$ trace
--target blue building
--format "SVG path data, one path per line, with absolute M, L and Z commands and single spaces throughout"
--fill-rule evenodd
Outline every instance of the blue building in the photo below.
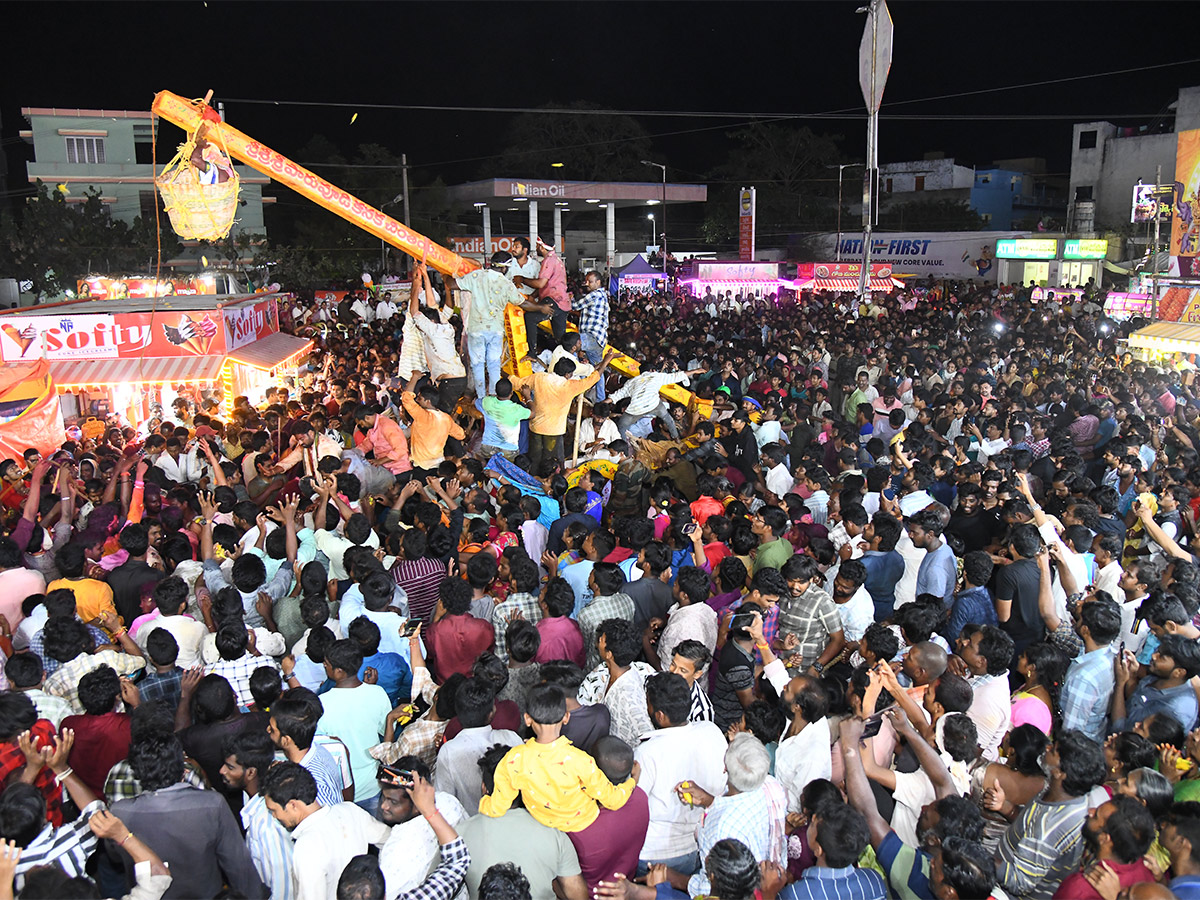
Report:
M 1040 221 L 1046 229 L 1052 229 L 1052 223 L 1062 224 L 1066 211 L 1065 179 L 1046 175 L 1044 160 L 1005 160 L 990 168 L 976 168 L 970 195 L 969 206 L 984 219 L 986 230 L 1007 231 L 1024 229 L 1035 230 Z

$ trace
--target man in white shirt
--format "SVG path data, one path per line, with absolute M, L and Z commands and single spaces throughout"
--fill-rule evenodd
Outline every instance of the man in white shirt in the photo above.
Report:
M 391 836 L 379 851 L 379 865 L 385 879 L 387 897 L 395 897 L 413 890 L 442 862 L 440 843 L 428 821 L 418 812 L 407 791 L 397 783 L 379 779 L 380 801 L 378 814 L 381 821 L 391 829 Z M 450 825 L 457 830 L 469 815 L 451 793 L 435 792 L 436 807 Z M 431 780 L 429 769 L 419 758 L 409 756 L 398 759 L 393 765 L 394 769 L 411 771 L 427 781 Z
M 786 464 L 787 451 L 780 443 L 772 443 L 762 447 L 761 464 L 764 470 L 764 481 L 767 491 L 781 502 L 783 497 L 793 489 L 795 479 Z
M 690 376 L 700 374 L 705 370 L 699 369 L 688 371 L 644 372 L 627 382 L 611 396 L 610 400 L 614 404 L 627 397 L 630 401 L 618 421 L 618 431 L 625 436 L 634 424 L 644 417 L 655 416 L 663 423 L 673 440 L 679 439 L 678 430 L 667 403 L 660 395 L 660 389 L 669 384 L 690 385 Z
M 724 759 L 727 743 L 720 729 L 711 722 L 690 722 L 691 690 L 683 676 L 662 672 L 647 679 L 645 685 L 648 709 L 656 730 L 635 749 L 635 760 L 642 767 L 638 785 L 648 795 L 650 819 L 645 841 L 639 856 L 639 871 L 644 871 L 652 863 L 660 862 L 683 874 L 692 875 L 701 868 L 696 833 L 703 815 L 702 807 L 687 802 L 687 789 L 674 790 L 682 780 L 716 797 L 722 796 L 726 789 Z M 828 754 L 828 731 L 825 748 Z
M 291 833 L 294 844 L 292 861 L 298 900 L 326 900 L 337 895 L 338 880 L 350 859 L 367 852 L 370 846 L 383 847 L 391 836 L 391 828 L 354 803 L 343 802 L 326 807 L 317 802 L 317 785 L 311 773 L 296 762 L 280 762 L 266 772 L 262 789 L 267 809 Z
M 523 282 L 539 278 L 541 267 L 541 261 L 530 254 L 531 247 L 530 242 L 526 237 L 519 236 L 512 239 L 512 260 L 505 274 L 511 281 L 518 276 L 522 278 Z M 535 288 L 524 283 L 516 288 L 525 298 L 532 298 L 536 292 Z M 526 335 L 532 338 L 529 345 L 536 346 L 536 335 Z
M 378 321 L 387 321 L 399 312 L 399 307 L 392 299 L 390 294 L 385 294 L 376 305 L 375 310 L 375 319 Z
M 580 424 L 579 445 L 582 456 L 587 457 L 621 437 L 615 423 L 609 417 L 611 409 L 607 401 L 592 405 L 591 415 Z
M 1008 669 L 1014 654 L 1014 642 L 1008 634 L 996 626 L 984 625 L 961 647 L 959 654 L 972 674 L 969 680 L 973 691 L 973 701 L 966 714 L 976 724 L 979 746 L 985 759 L 993 761 L 999 760 L 999 747 L 1011 725 L 1011 700 L 1008 679 Z
M 775 776 L 787 788 L 789 813 L 801 813 L 801 793 L 812 780 L 832 778 L 832 760 L 829 726 L 826 717 L 828 709 L 828 699 L 818 680 L 805 676 L 790 679 L 780 696 L 784 709 L 791 714 L 791 721 L 780 741 L 776 753 Z
M 436 789 L 453 795 L 465 809 L 478 810 L 482 794 L 482 783 L 477 761 L 488 748 L 498 743 L 513 747 L 522 743 L 521 738 L 513 731 L 492 728 L 490 723 L 495 711 L 495 696 L 491 685 L 481 678 L 472 678 L 463 683 L 455 694 L 455 710 L 463 731 L 442 745 L 438 753 L 434 782 Z
M 356 300 L 351 305 L 351 311 L 360 317 L 364 324 L 369 324 L 375 319 L 375 313 L 368 297 L 362 296 L 358 296 Z
M 154 599 L 160 615 L 142 626 L 137 632 L 136 640 L 144 653 L 150 633 L 161 628 L 169 632 L 175 639 L 179 649 L 176 664 L 186 670 L 202 663 L 202 645 L 208 630 L 204 624 L 185 614 L 189 593 L 188 585 L 180 577 L 170 576 L 156 583 L 154 590 Z

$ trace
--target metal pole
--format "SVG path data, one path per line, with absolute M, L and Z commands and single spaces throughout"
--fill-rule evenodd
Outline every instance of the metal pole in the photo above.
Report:
M 836 261 L 840 262 L 841 258 L 841 251 L 842 229 L 841 225 L 843 174 L 845 166 L 839 164 L 838 169 L 839 173 L 838 184 L 837 232 L 836 257 Z
M 1151 321 L 1157 320 L 1158 304 L 1158 250 L 1159 246 L 1161 217 L 1159 213 L 1158 203 L 1161 187 L 1161 165 L 1157 165 L 1156 170 L 1155 195 L 1156 199 L 1154 231 L 1154 241 L 1152 249 L 1152 271 L 1151 275 L 1152 289 L 1152 298 Z
M 401 165 L 402 173 L 403 209 L 404 223 L 406 227 L 411 227 L 409 192 L 408 173 L 406 154 L 402 154 L 402 167 Z
M 667 219 L 666 178 L 666 164 L 661 166 L 662 172 L 662 196 L 663 230 L 662 246 L 664 283 L 663 287 L 665 292 L 667 286 L 666 282 L 667 276 L 667 246 L 666 239 Z
M 860 276 L 859 299 L 865 298 L 868 284 L 870 264 L 873 217 L 873 203 L 875 188 L 874 174 L 878 164 L 877 157 L 878 144 L 877 140 L 878 110 L 874 109 L 868 118 L 866 171 L 864 177 L 864 199 L 863 222 L 864 229 L 862 270 Z M 871 93 L 874 98 L 877 80 L 876 61 L 878 33 L 878 14 L 879 0 L 871 0 L 869 10 L 871 18 L 872 34 Z M 856 304 L 855 317 L 858 308 Z

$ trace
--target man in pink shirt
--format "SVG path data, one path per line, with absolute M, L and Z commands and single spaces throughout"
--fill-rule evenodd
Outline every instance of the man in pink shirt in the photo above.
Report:
M 384 415 L 378 406 L 365 406 L 360 408 L 357 417 L 358 424 L 368 429 L 366 439 L 359 444 L 359 448 L 364 454 L 373 450 L 376 464 L 384 467 L 394 474 L 398 475 L 411 470 L 412 465 L 409 459 L 408 444 L 406 437 L 398 424 L 388 416 Z
M 580 627 L 571 617 L 575 604 L 575 594 L 571 584 L 561 577 L 550 581 L 540 602 L 543 618 L 536 623 L 541 641 L 535 661 L 541 663 L 559 659 L 568 659 L 583 667 L 586 661 L 583 638 Z
M 539 277 L 533 278 L 513 277 L 514 285 L 535 288 L 537 299 L 555 304 L 551 318 L 552 330 L 555 344 L 561 343 L 565 330 L 567 313 L 570 309 L 570 300 L 567 290 L 565 266 L 553 248 L 538 238 L 536 244 L 537 253 L 542 259 Z M 537 325 L 547 317 L 537 312 L 526 312 L 525 316 L 527 335 L 531 349 L 536 347 Z

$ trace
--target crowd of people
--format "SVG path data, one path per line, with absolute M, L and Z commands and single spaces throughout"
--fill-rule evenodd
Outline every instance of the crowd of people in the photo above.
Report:
M 1200 898 L 1200 559 L 1193 555 L 1200 494 L 1200 404 L 1191 363 L 1174 356 L 1149 364 L 1122 354 L 1092 286 L 1078 302 L 1034 304 L 1028 290 L 971 283 L 854 297 L 610 296 L 595 271 L 576 281 L 550 246 L 523 242 L 457 281 L 415 266 L 407 307 L 358 296 L 328 317 L 301 303 L 318 345 L 297 384 L 268 390 L 265 402 L 186 393 L 144 423 L 112 419 L 104 435 L 0 462 L 0 652 L 0 897 L 59 897 L 491 900 L 995 898 Z M 511 304 L 525 316 L 529 353 L 504 349 Z M 615 346 L 641 360 L 635 378 L 612 370 Z

